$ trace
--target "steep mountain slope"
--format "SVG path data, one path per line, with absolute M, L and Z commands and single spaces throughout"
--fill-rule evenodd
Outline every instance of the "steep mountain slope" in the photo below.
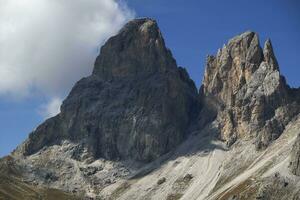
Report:
M 0 194 L 12 196 L 23 192 L 34 197 L 53 191 L 63 195 L 69 195 L 56 190 L 38 188 L 51 188 L 69 192 L 81 199 L 84 197 L 94 199 L 188 199 L 275 199 L 300 199 L 299 155 L 300 101 L 300 89 L 290 89 L 281 75 L 270 40 L 261 48 L 257 34 L 253 32 L 246 32 L 233 38 L 214 56 L 208 56 L 203 83 L 198 94 L 193 82 L 185 70 L 177 65 L 170 52 L 166 47 L 157 23 L 150 18 L 132 20 L 117 35 L 109 39 L 103 47 L 96 61 L 92 75 L 81 80 L 76 84 L 62 105 L 60 114 L 46 121 L 30 134 L 29 138 L 14 151 L 10 157 L 12 168 L 5 168 L 17 173 L 7 176 L 5 170 L 0 171 L 1 181 L 6 180 L 0 186 Z M 7 166 L 6 161 L 1 159 L 0 164 Z
M 288 169 L 289 165 L 291 151 L 291 147 L 295 141 L 300 125 L 300 115 L 286 126 L 284 133 L 266 149 L 262 151 L 257 151 L 252 141 L 239 140 L 228 149 L 226 144 L 216 139 L 212 134 L 215 132 L 214 125 L 210 126 L 198 133 L 189 137 L 169 158 L 160 160 L 141 169 L 140 173 L 130 179 L 115 183 L 104 189 L 103 193 L 108 199 L 117 193 L 117 199 L 170 199 L 181 199 L 188 200 L 192 199 L 207 200 L 231 200 L 235 199 L 244 200 L 253 200 L 260 199 L 265 200 L 300 199 L 300 177 L 292 174 Z M 164 180 L 163 184 L 159 180 Z
M 139 161 L 151 161 L 176 147 L 186 137 L 188 127 L 197 112 L 197 93 L 195 85 L 183 68 L 178 68 L 170 52 L 165 46 L 162 36 L 155 21 L 150 19 L 138 19 L 130 22 L 115 36 L 109 39 L 101 49 L 100 55 L 96 60 L 93 75 L 78 81 L 61 107 L 61 113 L 57 116 L 48 120 L 37 128 L 29 137 L 22 147 L 21 154 L 30 155 L 49 145 L 59 144 L 64 140 L 69 140 L 76 143 L 81 143 L 82 147 L 88 149 L 88 155 L 91 159 L 104 158 L 114 160 L 132 158 Z

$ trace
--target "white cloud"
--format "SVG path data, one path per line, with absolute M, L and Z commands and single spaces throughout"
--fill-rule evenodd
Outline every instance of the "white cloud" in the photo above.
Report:
M 91 73 L 96 55 L 97 56 L 99 47 L 107 38 L 113 34 L 129 19 L 133 17 L 132 12 L 122 3 L 111 0 L 0 0 L 0 96 L 9 96 L 24 97 L 30 95 L 35 91 L 41 92 L 51 98 L 55 96 L 63 96 L 68 92 L 74 83 L 82 77 Z
M 48 103 L 41 106 L 39 110 L 39 112 L 45 119 L 51 117 L 52 117 L 58 114 L 59 112 L 60 114 L 60 107 L 62 103 L 62 99 L 58 97 L 55 97 L 51 99 Z

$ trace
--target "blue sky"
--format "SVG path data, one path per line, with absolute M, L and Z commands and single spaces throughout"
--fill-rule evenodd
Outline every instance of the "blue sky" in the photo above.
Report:
M 129 8 L 134 11 L 136 17 L 151 17 L 156 19 L 164 36 L 167 45 L 171 50 L 177 61 L 178 65 L 186 67 L 190 75 L 199 88 L 204 70 L 205 60 L 207 54 L 215 54 L 219 48 L 232 37 L 249 29 L 258 33 L 262 44 L 267 38 L 271 38 L 282 73 L 286 77 L 289 84 L 294 87 L 300 86 L 300 79 L 298 78 L 300 73 L 299 60 L 298 60 L 300 49 L 300 3 L 296 0 L 269 0 L 264 1 L 258 0 L 209 0 L 205 1 L 197 0 L 174 0 L 170 1 L 162 0 L 128 0 L 127 3 Z M 0 156 L 6 155 L 26 138 L 29 132 L 44 120 L 40 112 L 41 106 L 46 103 L 48 99 L 46 94 L 35 93 L 24 98 L 16 99 L 6 95 L 0 95 Z M 86 75 L 87 71 L 82 74 Z

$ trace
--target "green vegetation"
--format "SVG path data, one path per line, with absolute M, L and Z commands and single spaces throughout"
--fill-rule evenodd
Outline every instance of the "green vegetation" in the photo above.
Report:
M 15 200 L 59 200 L 73 200 L 77 199 L 75 196 L 71 195 L 59 190 L 54 189 L 50 189 L 40 188 L 24 183 L 21 179 L 14 177 L 9 177 L 5 175 L 1 174 L 0 177 L 0 200 L 8 200 L 6 199 Z

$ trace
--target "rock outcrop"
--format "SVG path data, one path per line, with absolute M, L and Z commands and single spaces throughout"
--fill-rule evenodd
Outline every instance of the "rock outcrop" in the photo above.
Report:
M 205 102 L 215 102 L 214 106 L 215 114 L 220 127 L 220 137 L 230 145 L 238 138 L 250 138 L 257 137 L 257 147 L 260 148 L 266 147 L 270 142 L 279 137 L 288 121 L 298 112 L 298 105 L 290 94 L 290 89 L 286 83 L 284 78 L 280 74 L 278 64 L 273 51 L 272 45 L 270 40 L 266 41 L 263 49 L 260 47 L 258 35 L 253 32 L 246 32 L 228 41 L 230 42 L 219 50 L 216 56 L 208 56 L 207 61 L 205 74 L 200 92 L 203 99 L 210 99 Z
M 58 144 L 65 140 L 80 143 L 83 149 L 88 149 L 84 155 L 79 149 L 78 154 L 73 156 L 79 159 L 89 158 L 93 159 L 102 158 L 114 160 L 119 159 L 130 159 L 149 162 L 173 149 L 182 142 L 188 132 L 188 128 L 198 109 L 197 89 L 184 68 L 178 67 L 171 53 L 166 47 L 162 36 L 156 22 L 150 19 L 137 19 L 130 22 L 115 36 L 109 39 L 103 47 L 95 63 L 93 74 L 79 81 L 74 87 L 62 105 L 60 114 L 48 120 L 31 133 L 28 140 L 17 150 L 25 155 L 33 154 L 46 146 Z
M 293 146 L 290 159 L 290 168 L 291 172 L 295 175 L 300 176 L 300 134 L 299 134 L 296 140 L 294 145 Z
M 19 200 L 41 200 L 39 199 L 48 200 L 58 199 L 61 200 L 76 200 L 83 199 L 77 197 L 73 194 L 67 193 L 60 190 L 43 187 L 36 187 L 36 185 L 32 185 L 25 182 L 22 176 L 22 172 L 20 166 L 17 165 L 14 159 L 10 155 L 0 159 L 0 199 L 7 200 L 12 200 L 10 199 Z

